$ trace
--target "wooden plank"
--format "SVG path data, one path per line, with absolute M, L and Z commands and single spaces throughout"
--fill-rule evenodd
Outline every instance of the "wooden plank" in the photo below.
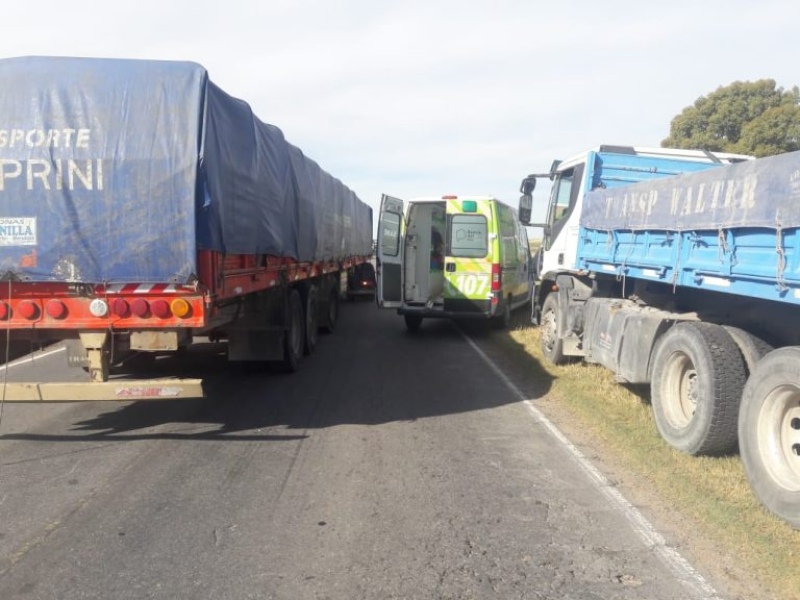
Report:
M 204 397 L 201 379 L 157 379 L 155 380 L 134 380 L 98 382 L 21 383 L 10 382 L 0 386 L 0 398 L 6 402 L 55 402 L 169 400 Z

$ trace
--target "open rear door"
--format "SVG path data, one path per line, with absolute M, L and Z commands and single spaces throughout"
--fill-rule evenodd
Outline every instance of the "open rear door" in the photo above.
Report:
M 399 308 L 402 302 L 403 242 L 404 224 L 403 203 L 401 199 L 388 196 L 384 194 L 381 199 L 379 218 L 376 261 L 377 265 L 377 301 L 379 307 L 388 308 Z

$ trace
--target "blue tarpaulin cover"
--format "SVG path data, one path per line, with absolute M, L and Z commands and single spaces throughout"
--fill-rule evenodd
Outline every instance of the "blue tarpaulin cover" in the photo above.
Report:
M 0 60 L 0 256 L 0 276 L 34 281 L 117 282 L 190 282 L 196 274 L 197 250 L 207 249 L 227 254 L 277 255 L 308 262 L 370 253 L 372 241 L 372 210 L 350 190 L 286 140 L 278 127 L 261 122 L 244 101 L 231 97 L 210 81 L 204 67 L 191 62 L 103 59 L 28 57 Z
M 743 227 L 781 229 L 800 227 L 800 151 L 706 170 L 701 172 L 670 177 L 609 189 L 599 189 L 586 194 L 580 224 L 584 228 L 606 230 L 666 230 L 670 231 L 715 230 Z

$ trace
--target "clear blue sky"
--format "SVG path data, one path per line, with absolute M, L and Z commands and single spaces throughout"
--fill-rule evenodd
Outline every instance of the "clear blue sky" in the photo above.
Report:
M 795 0 L 672 0 L 668 2 L 562 0 L 556 3 L 533 0 L 410 0 L 387 2 L 380 0 L 227 0 L 138 0 L 134 2 L 41 0 L 35 3 L 14 2 L 4 6 L 0 56 L 49 55 L 193 60 L 208 68 L 211 79 L 227 92 L 249 102 L 260 119 L 280 127 L 290 141 L 353 189 L 364 201 L 376 207 L 382 191 L 400 197 L 446 194 L 490 194 L 516 204 L 519 180 L 528 172 L 546 170 L 553 158 L 563 158 L 602 143 L 656 146 L 668 134 L 670 119 L 699 97 L 731 82 L 771 78 L 784 88 L 800 85 L 797 57 L 800 4 Z M 548 186 L 541 186 L 536 198 L 541 205 Z

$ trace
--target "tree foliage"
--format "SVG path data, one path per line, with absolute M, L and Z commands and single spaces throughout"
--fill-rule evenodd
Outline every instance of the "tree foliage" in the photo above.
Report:
M 796 86 L 789 90 L 778 87 L 773 79 L 764 79 L 752 82 L 735 82 L 727 86 L 722 86 L 708 95 L 700 97 L 672 120 L 670 127 L 670 135 L 662 141 L 662 146 L 680 148 L 744 153 L 761 157 L 800 149 L 800 89 Z

